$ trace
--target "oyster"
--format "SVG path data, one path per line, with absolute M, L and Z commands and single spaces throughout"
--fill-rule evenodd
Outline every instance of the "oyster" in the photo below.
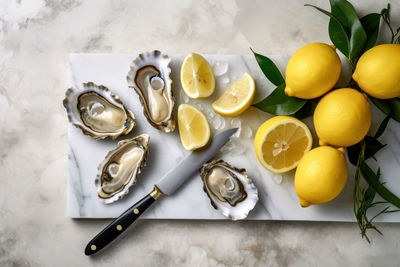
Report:
M 103 139 L 110 136 L 113 139 L 121 135 L 129 133 L 135 125 L 135 118 L 132 112 L 125 108 L 119 97 L 115 95 L 106 87 L 101 85 L 97 85 L 92 82 L 88 82 L 83 84 L 81 88 L 68 88 L 63 104 L 67 111 L 70 122 L 75 126 L 81 129 L 83 133 L 97 139 Z
M 98 196 L 106 205 L 114 202 L 121 198 L 129 192 L 129 188 L 133 186 L 136 183 L 137 177 L 140 173 L 146 161 L 148 150 L 149 135 L 144 134 L 133 138 L 120 141 L 115 149 L 111 150 L 106 156 L 103 162 L 98 167 L 99 171 L 95 180 L 95 184 L 98 190 Z
M 252 210 L 258 201 L 258 192 L 256 187 L 252 181 L 247 175 L 245 169 L 239 169 L 230 165 L 222 160 L 214 160 L 205 164 L 204 164 L 201 170 L 201 176 L 203 183 L 203 189 L 211 201 L 212 206 L 219 211 L 225 216 L 233 220 L 237 220 L 246 218 L 250 210 Z
M 169 76 L 171 72 L 169 65 L 171 60 L 167 55 L 162 55 L 160 51 L 155 50 L 153 51 L 140 54 L 132 63 L 127 76 L 127 80 L 129 87 L 134 89 L 138 95 L 143 108 L 143 112 L 149 123 L 154 127 L 167 133 L 174 131 L 175 127 L 174 111 L 173 110 L 175 102 L 172 89 L 172 81 Z

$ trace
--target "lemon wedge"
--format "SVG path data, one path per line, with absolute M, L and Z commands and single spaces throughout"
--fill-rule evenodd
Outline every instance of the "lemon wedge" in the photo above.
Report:
M 185 93 L 191 98 L 197 99 L 202 98 L 208 97 L 214 92 L 215 88 L 215 78 L 211 67 L 207 60 L 202 56 L 198 54 L 194 53 L 189 53 L 184 59 L 181 68 L 180 75 L 182 87 Z
M 276 116 L 264 122 L 257 131 L 254 144 L 256 155 L 261 164 L 268 170 L 275 173 L 282 173 L 295 169 L 302 157 L 311 149 L 312 143 L 312 136 L 309 129 L 304 123 L 297 119 L 289 116 Z
M 226 90 L 222 96 L 212 103 L 212 107 L 216 113 L 225 116 L 230 117 L 237 116 L 244 112 L 251 104 L 254 98 L 255 92 L 255 83 L 253 78 L 247 71 L 239 80 L 234 83 Z
M 194 150 L 205 146 L 209 142 L 210 138 L 210 128 L 207 119 L 203 113 L 198 109 L 194 106 L 187 104 L 181 104 L 178 108 L 178 121 L 179 131 L 181 142 L 183 146 L 186 150 Z

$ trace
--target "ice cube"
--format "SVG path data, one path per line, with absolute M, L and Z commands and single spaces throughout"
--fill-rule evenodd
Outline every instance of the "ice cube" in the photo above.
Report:
M 225 61 L 218 61 L 214 63 L 213 71 L 215 76 L 221 76 L 227 73 L 229 67 L 227 62 Z

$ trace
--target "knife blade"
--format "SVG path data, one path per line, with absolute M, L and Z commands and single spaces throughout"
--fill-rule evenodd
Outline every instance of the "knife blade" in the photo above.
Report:
M 188 155 L 176 166 L 168 171 L 154 186 L 152 191 L 124 212 L 117 218 L 107 226 L 89 242 L 85 248 L 85 255 L 93 255 L 105 247 L 123 232 L 139 217 L 143 214 L 145 210 L 149 207 L 162 195 L 171 195 L 207 161 L 213 157 L 229 140 L 232 135 L 237 131 L 237 127 L 223 131 L 212 138 L 211 142 L 207 148 L 200 150 L 193 151 Z

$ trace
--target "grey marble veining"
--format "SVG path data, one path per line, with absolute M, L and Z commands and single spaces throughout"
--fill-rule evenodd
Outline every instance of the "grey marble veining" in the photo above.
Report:
M 111 220 L 70 219 L 66 215 L 68 168 L 68 127 L 65 111 L 61 103 L 69 84 L 69 53 L 112 53 L 135 54 L 144 50 L 159 49 L 168 54 L 184 54 L 193 51 L 205 54 L 250 54 L 249 46 L 263 54 L 289 55 L 308 42 L 318 41 L 330 43 L 327 29 L 328 17 L 302 5 L 309 3 L 329 9 L 329 1 L 321 0 L 281 1 L 261 0 L 247 1 L 241 0 L 205 1 L 153 0 L 146 1 L 114 0 L 1 0 L 0 5 L 0 247 L 0 266 L 218 266 L 399 266 L 400 235 L 398 223 L 377 224 L 384 236 L 371 232 L 372 245 L 361 239 L 356 224 L 339 222 L 252 221 L 233 222 L 222 220 L 142 220 L 102 253 L 91 259 L 83 255 L 84 245 Z M 393 160 L 399 161 L 400 144 L 394 137 L 399 131 L 399 125 L 390 121 L 390 128 L 381 139 L 390 140 L 390 153 L 379 160 L 383 171 L 393 173 Z M 354 0 L 354 4 L 360 15 L 380 11 L 388 1 Z M 392 23 L 400 26 L 400 2 L 392 0 Z M 387 30 L 383 30 L 380 39 L 387 39 Z M 270 212 L 278 216 L 280 211 L 269 208 Z M 379 113 L 375 113 L 374 121 L 380 121 Z M 400 187 L 391 189 L 400 195 Z M 282 184 L 291 180 L 283 179 Z
M 120 96 L 122 101 L 135 115 L 137 124 L 129 136 L 130 137 L 145 133 L 150 135 L 149 156 L 136 185 L 131 188 L 129 194 L 121 200 L 109 205 L 104 204 L 98 200 L 94 180 L 98 171 L 97 167 L 109 150 L 116 146 L 117 142 L 128 137 L 122 137 L 117 140 L 96 140 L 84 135 L 77 127 L 69 126 L 69 143 L 70 147 L 69 160 L 69 187 L 68 216 L 75 218 L 110 218 L 117 217 L 134 203 L 150 192 L 154 184 L 172 167 L 176 165 L 188 152 L 183 149 L 177 131 L 169 135 L 157 130 L 148 123 L 143 115 L 142 107 L 135 92 L 127 86 L 125 77 L 131 62 L 137 55 L 111 54 L 72 54 L 70 58 L 71 72 L 71 85 L 76 86 L 89 81 L 105 85 L 114 93 Z M 240 168 L 245 168 L 259 190 L 259 202 L 256 208 L 247 219 L 253 220 L 354 221 L 352 209 L 354 168 L 350 167 L 350 175 L 344 191 L 331 203 L 304 208 L 300 207 L 294 188 L 294 171 L 284 174 L 274 174 L 264 169 L 255 156 L 253 145 L 253 139 L 258 126 L 271 116 L 252 107 L 240 116 L 233 118 L 221 117 L 212 110 L 211 103 L 221 95 L 227 87 L 248 71 L 255 79 L 258 94 L 255 99 L 256 103 L 275 88 L 264 76 L 252 55 L 204 55 L 213 67 L 218 63 L 228 63 L 228 72 L 216 77 L 216 90 L 211 97 L 197 100 L 189 99 L 182 90 L 179 78 L 180 68 L 184 55 L 171 55 L 171 77 L 174 83 L 174 94 L 176 98 L 176 107 L 183 103 L 190 103 L 201 109 L 209 121 L 213 134 L 232 127 L 239 126 L 239 132 L 215 158 L 221 158 Z M 142 218 L 161 219 L 227 219 L 214 209 L 203 191 L 199 173 L 195 173 L 175 194 L 160 199 L 160 201 L 144 214 Z M 395 175 L 400 166 L 396 159 L 395 145 L 399 137 L 397 124 L 390 124 L 383 140 L 389 144 L 395 144 L 384 149 L 376 156 L 380 165 L 384 164 L 383 179 L 395 188 L 400 188 L 400 182 Z M 400 222 L 400 213 L 393 213 L 377 218 L 377 221 Z M 289 56 L 270 56 L 283 71 Z M 374 125 L 382 121 L 382 116 L 374 116 Z M 305 122 L 312 128 L 312 121 L 309 117 Z M 318 140 L 313 130 L 314 144 Z M 342 80 L 346 80 L 347 75 L 343 75 Z M 375 108 L 374 113 L 380 114 Z
M 133 111 L 137 120 L 137 124 L 129 137 L 145 133 L 150 135 L 149 155 L 146 166 L 138 178 L 137 184 L 131 189 L 129 194 L 121 201 L 108 205 L 99 202 L 93 180 L 97 173 L 97 167 L 107 153 L 116 143 L 124 137 L 114 141 L 108 140 L 94 140 L 82 134 L 80 130 L 70 125 L 69 130 L 69 142 L 70 146 L 69 161 L 70 170 L 69 187 L 68 216 L 75 218 L 104 218 L 115 217 L 145 195 L 151 191 L 153 184 L 159 180 L 165 172 L 178 163 L 188 152 L 182 148 L 177 130 L 169 135 L 152 128 L 144 117 L 141 105 L 135 92 L 127 86 L 125 77 L 131 62 L 137 55 L 89 54 L 72 54 L 70 58 L 71 62 L 71 85 L 78 85 L 89 80 L 106 86 L 120 97 L 126 107 Z M 212 111 L 211 101 L 216 99 L 234 80 L 238 78 L 246 71 L 250 71 L 257 76 L 257 84 L 264 86 L 269 84 L 262 75 L 253 57 L 247 56 L 206 56 L 213 66 L 217 61 L 229 63 L 229 68 L 227 73 L 218 77 L 216 81 L 217 87 L 215 94 L 209 98 L 201 100 L 190 100 L 182 91 L 179 80 L 179 70 L 184 55 L 173 55 L 171 65 L 172 70 L 171 77 L 174 82 L 174 94 L 176 98 L 176 107 L 181 103 L 191 103 L 203 110 L 209 120 L 213 134 L 235 126 L 232 122 L 241 123 L 241 133 L 233 139 L 224 150 L 228 150 L 230 146 L 236 147 L 231 151 L 218 154 L 226 160 L 240 162 L 248 158 L 252 160 L 241 163 L 241 167 L 256 169 L 252 166 L 257 163 L 253 152 L 252 141 L 257 125 L 266 118 L 267 114 L 258 113 L 254 110 L 248 115 L 233 119 L 222 117 Z M 224 219 L 224 217 L 214 210 L 202 189 L 202 184 L 198 173 L 183 185 L 179 192 L 163 199 L 143 216 L 143 218 L 186 219 Z M 252 214 L 251 219 L 270 219 L 269 212 L 263 208 L 261 202 L 257 213 Z M 270 91 L 267 86 L 265 92 Z M 271 174 L 267 173 L 265 179 Z M 228 78 L 230 82 L 223 80 Z

